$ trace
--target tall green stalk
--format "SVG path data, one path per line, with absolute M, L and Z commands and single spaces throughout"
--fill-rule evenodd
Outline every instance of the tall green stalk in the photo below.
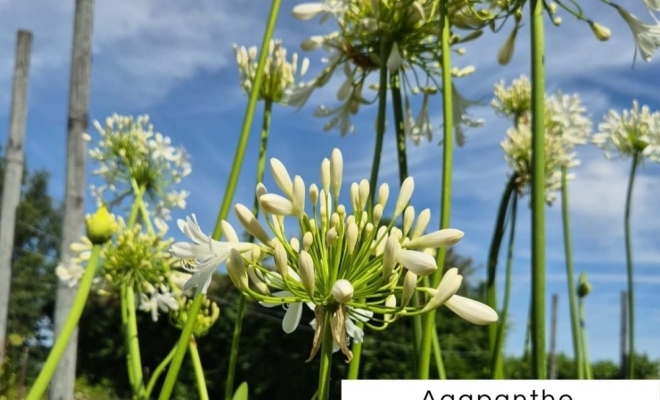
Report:
M 530 4 L 531 18 L 531 47 L 532 81 L 532 175 L 531 183 L 532 235 L 531 291 L 532 297 L 532 376 L 536 379 L 545 379 L 547 371 L 546 364 L 545 339 L 545 196 L 545 83 L 544 57 L 543 0 L 532 0 Z
M 505 337 L 506 325 L 508 317 L 508 312 L 510 301 L 511 286 L 513 262 L 513 255 L 515 235 L 518 196 L 514 193 L 511 205 L 511 213 L 509 241 L 507 251 L 507 261 L 505 275 L 505 283 L 503 304 L 497 325 L 497 334 L 494 348 L 491 360 L 491 373 L 493 379 L 504 379 L 503 362 L 503 352 Z
M 588 341 L 586 331 L 585 313 L 584 306 L 584 299 L 580 297 L 579 302 L 579 307 L 580 329 L 580 339 L 582 342 L 581 351 L 583 352 L 582 356 L 583 360 L 582 368 L 585 379 L 589 380 L 593 379 L 592 367 L 589 359 L 588 348 Z
M 399 171 L 399 180 L 401 185 L 408 176 L 408 170 L 406 148 L 406 135 L 404 127 L 404 114 L 399 71 L 390 74 L 390 82 L 392 98 L 392 102 L 395 125 L 395 134 L 397 146 L 397 150 Z
M 380 70 L 378 96 L 378 110 L 376 122 L 376 136 L 372 167 L 370 177 L 370 195 L 368 201 L 368 207 L 369 219 L 373 221 L 373 208 L 377 191 L 378 176 L 383 145 L 383 140 L 385 132 L 386 118 L 387 92 L 387 68 L 386 63 L 382 62 L 380 66 Z M 354 380 L 358 378 L 360 367 L 362 346 L 362 342 L 355 342 L 352 346 L 353 358 L 350 364 L 347 379 Z M 389 46 L 387 42 L 381 40 L 380 47 L 380 60 L 386 60 L 389 52 Z M 355 323 L 360 329 L 364 329 L 364 324 L 361 320 Z
M 146 398 L 150 398 L 152 392 L 158 379 L 167 365 L 171 362 L 176 350 L 176 347 L 173 347 L 172 349 L 156 368 L 150 378 L 146 389 L 145 396 Z
M 332 313 L 328 310 L 324 310 L 323 320 L 322 341 L 320 356 L 319 381 L 318 386 L 318 400 L 329 400 L 330 389 L 331 371 L 333 348 L 333 340 L 331 326 L 331 319 Z
M 626 200 L 624 222 L 626 257 L 628 292 L 628 327 L 629 331 L 628 354 L 628 379 L 634 379 L 635 346 L 634 345 L 634 292 L 633 269 L 632 248 L 631 237 L 630 220 L 632 193 L 636 169 L 640 161 L 640 154 L 637 150 L 633 155 L 629 179 L 626 196 Z
M 232 340 L 232 346 L 230 351 L 230 355 L 227 378 L 225 384 L 225 400 L 232 400 L 234 391 L 233 387 L 238 356 L 246 301 L 245 296 L 239 296 L 236 318 Z M 270 100 L 265 100 L 259 151 L 256 182 L 257 184 L 263 181 L 264 174 L 269 133 L 273 102 Z M 259 200 L 255 195 L 252 213 L 258 218 L 259 212 Z M 254 242 L 254 237 L 250 234 L 249 241 Z
M 212 235 L 213 239 L 218 240 L 222 234 L 221 223 L 227 216 L 236 188 L 247 145 L 259 94 L 259 90 L 251 90 L 238 144 L 227 185 L 214 230 Z M 170 396 L 188 346 L 188 341 L 198 313 L 200 309 L 204 296 L 198 295 L 194 300 L 193 304 L 188 314 L 188 318 L 178 342 L 176 352 L 167 374 L 166 380 L 158 400 L 167 400 Z M 268 54 L 267 50 L 273 34 L 282 0 L 272 0 L 271 8 L 262 43 L 253 88 L 260 88 L 263 80 L 263 72 Z
M 142 398 L 145 392 L 142 369 L 141 359 L 137 327 L 137 320 L 135 306 L 135 296 L 133 287 L 130 285 L 123 285 L 126 287 L 122 291 L 123 295 L 121 301 L 125 302 L 127 314 L 127 322 L 125 327 L 127 336 L 128 354 L 133 379 L 132 388 L 134 398 Z
M 443 166 L 441 202 L 440 229 L 445 229 L 449 227 L 451 208 L 451 197 L 453 154 L 453 108 L 451 75 L 450 24 L 448 8 L 449 0 L 440 0 L 440 18 L 442 66 L 443 102 Z M 429 379 L 429 374 L 433 336 L 437 334 L 435 318 L 436 309 L 426 314 L 424 321 L 424 329 L 422 337 L 418 375 L 420 379 Z M 431 281 L 432 287 L 436 287 L 440 282 L 444 269 L 446 253 L 446 248 L 439 248 L 436 254 L 436 262 L 438 269 L 432 276 Z
M 487 305 L 496 311 L 498 308 L 496 290 L 497 289 L 496 278 L 497 264 L 499 256 L 499 251 L 505 234 L 507 222 L 507 212 L 511 199 L 517 197 L 516 188 L 516 182 L 518 175 L 514 172 L 507 182 L 502 196 L 500 202 L 494 230 L 489 250 L 486 288 L 487 294 Z M 496 353 L 498 330 L 498 324 L 490 324 L 488 328 L 489 334 L 489 349 L 491 353 L 491 361 L 496 359 Z M 497 362 L 491 362 L 491 376 L 495 379 L 503 379 L 504 375 L 503 362 L 501 356 Z
M 564 241 L 566 265 L 566 270 L 568 286 L 568 292 L 573 343 L 576 368 L 578 372 L 578 379 L 584 379 L 584 370 L 583 366 L 584 360 L 582 350 L 582 341 L 580 335 L 580 326 L 577 305 L 577 292 L 575 284 L 570 229 L 570 218 L 568 198 L 568 193 L 567 170 L 566 166 L 562 166 L 561 171 L 561 201 Z
M 199 395 L 200 400 L 209 400 L 206 383 L 204 375 L 204 371 L 202 366 L 200 357 L 198 352 L 196 340 L 191 335 L 189 346 L 189 352 L 193 366 L 195 374 Z
M 91 256 L 87 264 L 77 292 L 72 307 L 59 336 L 57 338 L 46 361 L 33 386 L 27 396 L 26 400 L 40 400 L 47 389 L 53 374 L 65 350 L 82 314 L 93 280 L 97 267 L 101 249 L 101 245 L 94 245 L 92 248 Z

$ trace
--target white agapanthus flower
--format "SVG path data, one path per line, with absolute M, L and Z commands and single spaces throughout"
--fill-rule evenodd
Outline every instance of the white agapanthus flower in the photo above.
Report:
M 232 226 L 224 220 L 222 229 L 229 241 L 217 243 L 202 233 L 194 218 L 179 222 L 180 227 L 193 243 L 176 243 L 171 250 L 175 256 L 184 259 L 193 275 L 186 287 L 207 285 L 210 275 L 221 263 L 226 262 L 228 275 L 239 291 L 266 306 L 282 305 L 287 309 L 282 326 L 286 333 L 292 332 L 299 324 L 304 303 L 314 310 L 316 327 L 310 360 L 321 347 L 321 333 L 325 320 L 329 322 L 334 341 L 349 361 L 352 357 L 348 338 L 361 342 L 363 333 L 354 324 L 355 319 L 364 322 L 366 326 L 381 328 L 401 317 L 419 315 L 441 306 L 454 295 L 460 286 L 462 278 L 453 270 L 447 273 L 433 294 L 418 285 L 419 277 L 428 276 L 438 269 L 432 251 L 441 247 L 451 246 L 462 238 L 463 233 L 455 229 L 439 230 L 424 234 L 430 220 L 430 210 L 424 210 L 417 215 L 409 203 L 414 189 L 413 177 L 404 180 L 395 203 L 389 225 L 381 224 L 389 196 L 389 186 L 383 183 L 378 190 L 377 202 L 370 211 L 365 209 L 371 192 L 367 179 L 349 185 L 349 206 L 340 203 L 344 158 L 336 148 L 330 158 L 321 162 L 321 185 L 306 185 L 300 176 L 291 178 L 283 164 L 272 158 L 270 164 L 273 177 L 282 194 L 271 193 L 260 183 L 257 188 L 259 202 L 268 222 L 269 233 L 246 206 L 237 203 L 235 210 L 239 221 L 247 231 L 258 240 L 258 244 L 240 243 Z M 303 239 L 287 238 L 285 218 L 295 218 Z M 410 306 L 410 301 L 416 290 L 431 297 L 424 307 Z M 482 314 L 484 321 L 494 322 L 498 315 L 492 310 Z M 273 257 L 276 270 L 266 267 L 263 262 L 268 257 Z M 399 216 L 403 216 L 403 230 L 393 226 Z M 398 285 L 401 277 L 405 284 Z
M 159 312 L 167 313 L 171 310 L 179 310 L 179 303 L 177 299 L 170 291 L 169 287 L 160 284 L 157 289 L 151 286 L 144 292 L 140 293 L 140 299 L 139 310 L 151 313 L 151 315 L 153 322 L 158 322 Z
M 629 157 L 637 154 L 656 162 L 660 162 L 660 112 L 651 112 L 648 106 L 640 107 L 637 101 L 633 101 L 632 109 L 619 112 L 614 110 L 610 110 L 599 125 L 599 132 L 593 136 L 593 143 L 604 150 L 606 157 L 611 158 L 618 156 Z
M 55 269 L 55 272 L 60 281 L 66 285 L 70 288 L 76 287 L 82 278 L 84 274 L 85 270 L 81 265 L 71 260 L 67 262 L 59 263 Z
M 623 19 L 628 25 L 633 35 L 636 46 L 636 52 L 638 51 L 644 61 L 649 62 L 656 51 L 660 46 L 660 24 L 656 19 L 655 24 L 644 23 L 621 6 L 615 5 L 615 7 Z M 646 0 L 645 3 L 649 9 L 657 9 L 657 0 Z

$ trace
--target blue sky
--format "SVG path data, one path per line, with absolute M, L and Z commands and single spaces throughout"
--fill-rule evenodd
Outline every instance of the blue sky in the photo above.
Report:
M 203 228 L 211 232 L 225 187 L 247 101 L 240 90 L 231 45 L 259 45 L 267 15 L 266 1 L 241 0 L 237 2 L 153 0 L 115 0 L 96 3 L 91 105 L 91 118 L 101 120 L 115 112 L 128 115 L 149 114 L 156 129 L 184 146 L 192 156 L 193 172 L 182 185 L 191 193 L 186 212 L 196 214 Z M 31 169 L 44 168 L 52 172 L 51 193 L 58 198 L 63 196 L 69 73 L 74 2 L 0 0 L 0 126 L 7 127 L 16 30 L 23 27 L 34 33 L 25 156 Z M 619 359 L 619 294 L 626 287 L 623 239 L 623 210 L 629 160 L 609 161 L 592 145 L 577 149 L 583 164 L 576 169 L 577 179 L 570 184 L 575 270 L 587 272 L 594 289 L 587 300 L 589 347 L 593 359 Z M 634 98 L 656 110 L 660 109 L 658 62 L 632 64 L 635 46 L 629 29 L 614 10 L 596 1 L 584 9 L 594 20 L 612 29 L 612 38 L 604 44 L 596 40 L 587 25 L 560 11 L 563 22 L 559 29 L 547 23 L 547 90 L 579 93 L 596 125 L 609 108 L 629 108 Z M 456 150 L 451 226 L 465 231 L 465 237 L 455 248 L 461 255 L 473 257 L 482 277 L 498 202 L 509 172 L 499 145 L 509 124 L 486 107 L 474 108 L 472 114 L 487 120 L 483 128 L 469 130 L 466 146 Z M 311 115 L 316 104 L 332 105 L 339 80 L 333 80 L 325 89 L 317 91 L 301 111 L 275 107 L 268 156 L 279 158 L 293 174 L 300 174 L 308 183 L 318 182 L 319 163 L 336 146 L 343 151 L 345 162 L 345 182 L 368 178 L 373 150 L 375 107 L 365 107 L 355 121 L 356 133 L 342 138 L 337 132 L 322 132 L 323 121 Z M 637 298 L 637 348 L 660 358 L 660 220 L 654 216 L 660 184 L 660 165 L 649 163 L 639 171 L 634 193 L 633 218 Z M 466 46 L 466 55 L 452 59 L 455 66 L 475 65 L 476 73 L 455 83 L 467 98 L 490 100 L 494 83 L 529 73 L 528 24 L 519 33 L 513 60 L 506 68 L 496 64 L 496 53 L 508 34 L 508 28 L 496 35 L 488 34 Z M 518 355 L 522 350 L 529 292 L 529 217 L 525 199 L 519 212 L 511 322 L 513 327 L 505 349 Z M 437 226 L 442 146 L 437 135 L 432 142 L 409 147 L 409 170 L 417 182 L 412 202 L 418 211 L 429 206 L 433 213 L 432 226 Z M 559 201 L 547 211 L 547 235 L 548 308 L 551 293 L 560 293 L 558 350 L 571 353 Z M 293 20 L 289 12 L 296 3 L 286 0 L 275 34 L 292 53 L 307 36 L 328 30 L 331 26 Z M 253 131 L 235 201 L 251 205 L 258 148 L 258 118 Z M 379 182 L 399 183 L 392 129 L 387 132 Z M 640 1 L 630 1 L 630 10 L 638 16 L 651 21 Z M 441 104 L 437 98 L 431 104 L 436 130 L 441 124 Z M 323 52 L 309 54 L 313 72 L 318 71 Z M 8 130 L 1 128 L 0 141 L 5 146 Z M 265 185 L 273 186 L 269 176 Z

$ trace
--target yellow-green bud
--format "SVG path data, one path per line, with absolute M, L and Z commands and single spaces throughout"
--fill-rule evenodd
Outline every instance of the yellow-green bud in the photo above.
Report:
M 589 24 L 593 32 L 597 39 L 601 41 L 606 41 L 610 39 L 611 33 L 610 29 L 604 26 L 594 22 L 590 22 Z
M 116 231 L 117 229 L 117 223 L 114 215 L 110 214 L 105 206 L 102 204 L 94 215 L 87 215 L 85 219 L 87 234 L 88 239 L 94 244 L 101 245 L 109 241 Z
M 578 295 L 581 299 L 585 297 L 591 292 L 592 288 L 591 284 L 587 281 L 586 273 L 582 272 L 579 279 L 578 291 Z

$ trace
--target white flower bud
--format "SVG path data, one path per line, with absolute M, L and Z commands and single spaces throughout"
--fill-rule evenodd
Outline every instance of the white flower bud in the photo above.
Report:
M 403 221 L 403 236 L 406 237 L 410 231 L 411 228 L 414 221 L 415 215 L 414 207 L 412 206 L 407 206 L 404 212 Z
M 248 279 L 241 255 L 236 249 L 232 248 L 230 251 L 230 258 L 226 264 L 228 273 L 230 277 L 235 285 L 240 290 L 245 290 L 248 286 Z
M 342 304 L 348 302 L 352 299 L 354 291 L 353 287 L 349 281 L 345 279 L 338 279 L 334 284 L 331 290 L 332 294 L 336 301 Z
M 396 253 L 396 261 L 407 269 L 420 276 L 428 276 L 437 270 L 437 266 L 434 258 L 431 256 L 422 252 L 402 249 Z
M 283 245 L 279 241 L 275 241 L 274 250 L 274 258 L 276 266 L 280 274 L 285 281 L 288 275 L 288 269 L 287 254 L 285 249 Z
M 318 188 L 316 184 L 311 184 L 309 188 L 309 192 L 310 200 L 312 207 L 315 207 L 319 196 L 319 192 Z
M 396 256 L 400 246 L 398 241 L 395 236 L 390 235 L 387 239 L 384 249 L 383 256 L 383 266 L 382 275 L 383 281 L 389 280 L 391 274 L 396 263 Z
M 459 316 L 471 323 L 479 325 L 485 325 L 498 321 L 498 313 L 487 305 L 477 301 L 457 295 L 453 295 L 443 304 L 446 306 Z
M 422 311 L 429 311 L 437 308 L 446 303 L 458 290 L 462 282 L 462 276 L 458 275 L 458 268 L 450 268 L 444 275 L 436 291 L 430 288 L 430 292 L 433 296 L 429 302 L 425 306 Z
M 399 216 L 407 205 L 412 195 L 414 188 L 414 181 L 413 177 L 407 177 L 402 184 L 399 193 L 395 206 L 393 217 L 395 219 Z
M 318 35 L 314 35 L 304 40 L 301 44 L 301 48 L 306 52 L 315 50 L 319 48 L 323 45 L 325 41 L 324 36 Z
M 300 250 L 300 243 L 298 239 L 294 237 L 290 239 L 290 245 L 292 249 L 296 252 L 299 252 Z
M 386 183 L 384 183 L 380 185 L 378 192 L 378 204 L 380 204 L 384 208 L 386 204 L 389 196 L 389 185 Z
M 231 224 L 224 220 L 222 221 L 221 222 L 221 228 L 224 235 L 227 239 L 228 242 L 231 242 L 236 243 L 240 241 L 236 233 Z
M 324 158 L 321 164 L 321 178 L 322 188 L 324 192 L 328 195 L 329 195 L 329 193 L 331 181 L 330 174 L 331 176 L 330 169 L 330 161 L 326 158 Z
M 347 252 L 350 256 L 354 252 L 358 237 L 358 229 L 357 225 L 353 222 L 348 223 L 346 230 L 346 242 Z
M 422 235 L 427 227 L 430 220 L 431 213 L 429 208 L 422 210 L 418 216 L 416 224 L 410 239 L 415 239 Z
M 274 194 L 269 193 L 263 195 L 259 198 L 259 202 L 263 210 L 268 213 L 276 215 L 285 216 L 292 215 L 294 211 L 294 207 L 292 202 L 285 198 L 281 196 Z
M 258 199 L 263 195 L 268 193 L 266 187 L 261 182 L 257 184 L 255 194 L 256 192 L 256 198 Z
M 398 71 L 401 67 L 402 63 L 402 59 L 399 51 L 398 44 L 395 42 L 392 47 L 386 64 L 388 69 L 390 73 L 394 73 Z
M 249 265 L 248 268 L 248 274 L 252 282 L 257 290 L 262 294 L 267 296 L 270 295 L 270 291 L 267 285 L 259 278 L 255 272 L 253 265 Z
M 341 186 L 342 182 L 343 166 L 343 160 L 341 151 L 336 148 L 331 152 L 330 165 L 330 178 L 334 198 L 338 199 L 340 194 Z
M 303 249 L 299 254 L 299 258 L 298 262 L 299 272 L 302 284 L 310 298 L 313 298 L 315 287 L 315 274 L 313 261 L 310 255 Z
M 303 242 L 302 240 L 303 246 L 303 250 L 308 251 L 311 246 L 313 243 L 313 236 L 311 232 L 306 232 L 303 236 Z
M 375 224 L 378 224 L 382 218 L 383 212 L 383 206 L 380 204 L 376 204 L 373 209 L 373 219 Z
M 292 196 L 292 200 L 294 213 L 298 219 L 302 219 L 305 211 L 304 209 L 305 205 L 305 186 L 304 182 L 300 176 L 296 175 L 293 182 Z
M 462 231 L 454 229 L 443 229 L 419 237 L 408 242 L 403 247 L 410 249 L 416 249 L 435 248 L 448 247 L 458 242 L 464 235 Z
M 318 2 L 316 3 L 303 3 L 296 5 L 292 11 L 292 15 L 297 19 L 302 20 L 308 20 L 312 19 L 324 11 L 324 7 L 323 3 Z
M 271 172 L 275 181 L 278 186 L 288 198 L 292 198 L 292 189 L 293 185 L 290 177 L 285 167 L 279 160 L 275 158 L 270 159 Z
M 403 286 L 401 297 L 401 306 L 406 307 L 410 301 L 415 291 L 418 276 L 414 273 L 412 271 L 408 271 L 404 277 Z
M 263 243 L 268 245 L 270 243 L 270 239 L 268 235 L 264 229 L 256 218 L 248 208 L 241 204 L 235 204 L 235 211 L 239 221 L 250 234 L 259 240 Z
M 396 308 L 396 296 L 392 294 L 388 296 L 387 295 L 384 306 L 392 309 Z M 384 314 L 383 318 L 385 322 L 389 322 L 392 318 L 392 314 Z

